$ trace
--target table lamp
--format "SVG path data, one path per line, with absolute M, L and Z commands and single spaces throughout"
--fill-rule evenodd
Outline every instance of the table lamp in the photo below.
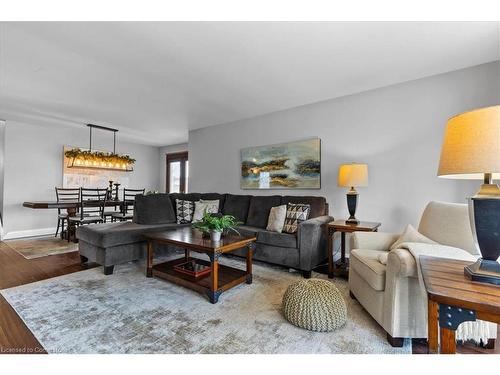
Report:
M 464 270 L 466 276 L 475 281 L 500 285 L 500 264 L 498 260 L 500 253 L 500 188 L 492 181 L 500 178 L 500 105 L 474 110 L 453 117 L 448 121 L 443 142 L 438 172 L 438 177 L 461 179 L 476 179 L 484 181 L 476 195 L 469 199 L 469 215 L 474 241 L 482 256 L 476 263 L 466 266 Z
M 347 205 L 350 216 L 346 223 L 353 224 L 359 224 L 359 220 L 355 219 L 355 215 L 358 198 L 358 193 L 355 189 L 355 187 L 363 187 L 368 185 L 368 169 L 367 164 L 362 164 L 352 163 L 350 164 L 344 164 L 339 167 L 338 178 L 338 187 L 347 187 L 351 189 L 347 193 Z

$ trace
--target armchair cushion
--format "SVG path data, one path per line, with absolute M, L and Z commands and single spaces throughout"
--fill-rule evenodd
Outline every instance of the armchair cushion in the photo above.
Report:
M 400 234 L 377 232 L 354 232 L 352 236 L 351 243 L 351 249 L 366 249 L 384 251 L 388 251 L 391 246 L 398 238 Z
M 374 290 L 383 291 L 385 288 L 386 270 L 386 266 L 379 262 L 378 257 L 381 254 L 385 254 L 385 251 L 371 250 L 359 249 L 355 249 L 350 252 L 350 267 L 356 271 Z

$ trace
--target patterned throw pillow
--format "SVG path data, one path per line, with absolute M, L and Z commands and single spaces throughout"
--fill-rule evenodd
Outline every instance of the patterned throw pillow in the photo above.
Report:
M 194 211 L 194 202 L 192 201 L 176 199 L 176 208 L 177 216 L 176 214 L 177 224 L 184 224 L 191 223 Z
M 206 209 L 207 213 L 210 213 L 214 213 L 212 214 L 218 213 L 219 207 L 219 200 L 205 200 L 201 199 L 199 201 L 195 202 L 194 203 L 194 211 L 192 221 L 196 222 L 201 220 Z
M 288 203 L 287 208 L 285 223 L 283 230 L 283 232 L 292 234 L 296 233 L 298 229 L 298 225 L 302 222 L 308 219 L 309 214 L 310 210 L 310 204 L 298 204 Z

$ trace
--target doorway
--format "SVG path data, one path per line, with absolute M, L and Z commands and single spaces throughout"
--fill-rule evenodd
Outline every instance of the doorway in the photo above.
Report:
M 188 193 L 189 164 L 188 157 L 188 152 L 171 153 L 166 155 L 166 193 Z

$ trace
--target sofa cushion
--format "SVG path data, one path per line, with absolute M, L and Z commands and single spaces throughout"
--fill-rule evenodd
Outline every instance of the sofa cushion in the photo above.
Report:
M 212 193 L 201 193 L 200 195 L 200 199 L 202 200 L 209 201 L 213 201 L 217 200 L 219 201 L 219 205 L 218 212 L 221 213 L 225 202 L 226 194 Z
M 374 290 L 381 291 L 385 290 L 386 266 L 381 263 L 378 258 L 380 255 L 388 252 L 384 251 L 358 249 L 350 250 L 350 267 L 356 271 Z
M 239 222 L 246 223 L 251 196 L 249 195 L 239 195 L 227 194 L 225 200 L 222 211 L 223 215 L 231 215 L 235 217 Z
M 285 221 L 283 229 L 283 232 L 293 234 L 297 232 L 300 224 L 305 221 L 309 218 L 310 208 L 309 204 L 292 203 L 288 203 L 287 205 Z
M 192 201 L 176 199 L 176 218 L 177 218 L 176 222 L 179 224 L 184 224 L 192 222 L 194 211 L 195 203 Z
M 275 196 L 255 196 L 251 197 L 250 202 L 246 223 L 247 225 L 256 227 L 261 228 L 266 228 L 271 207 L 278 206 L 281 204 L 281 196 L 273 195 Z
M 295 203 L 310 204 L 310 209 L 309 218 L 313 218 L 325 215 L 326 213 L 326 200 L 324 197 L 314 196 L 283 196 L 282 199 L 281 204 Z
M 258 232 L 262 231 L 264 229 L 245 225 L 239 225 L 241 226 L 237 226 L 236 229 L 242 236 L 249 237 L 254 236 L 256 237 Z
M 260 243 L 273 246 L 291 248 L 297 248 L 297 236 L 293 234 L 273 232 L 265 230 L 267 231 L 259 231 L 257 234 L 257 243 Z
M 176 215 L 170 198 L 168 194 L 152 194 L 150 195 L 136 195 L 135 200 L 133 221 L 138 224 L 159 224 L 176 223 Z
M 99 247 L 106 248 L 121 245 L 145 241 L 144 234 L 148 232 L 179 228 L 185 226 L 189 226 L 189 224 L 185 225 L 179 225 L 175 223 L 156 225 L 144 225 L 131 222 L 120 222 L 116 223 L 107 223 L 88 225 L 77 227 L 76 236 L 78 239 Z

